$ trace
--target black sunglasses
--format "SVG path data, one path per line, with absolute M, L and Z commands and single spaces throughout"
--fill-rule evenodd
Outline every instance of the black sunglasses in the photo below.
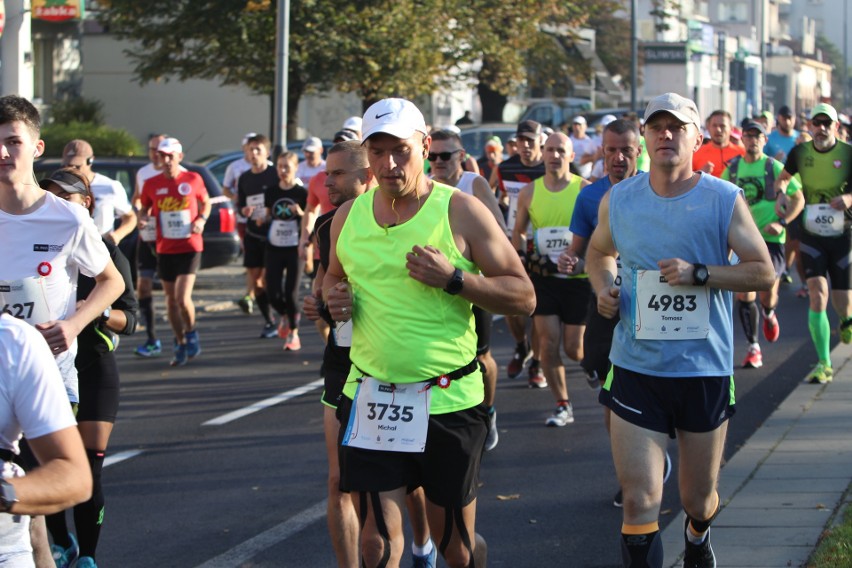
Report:
M 450 152 L 432 153 L 428 153 L 427 157 L 428 161 L 436 161 L 439 157 L 443 161 L 449 161 L 454 154 L 461 151 L 461 149 L 458 149 Z
M 816 126 L 829 128 L 832 124 L 834 121 L 829 118 L 825 118 L 827 119 L 812 119 L 812 123 Z

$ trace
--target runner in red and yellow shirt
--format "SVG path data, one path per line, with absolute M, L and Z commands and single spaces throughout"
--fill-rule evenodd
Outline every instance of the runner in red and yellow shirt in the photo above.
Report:
M 211 210 L 211 204 L 203 180 L 198 174 L 184 170 L 180 165 L 183 156 L 181 143 L 175 138 L 166 138 L 158 145 L 158 153 L 164 163 L 162 173 L 145 181 L 140 197 L 142 206 L 140 226 L 144 228 L 151 216 L 157 219 L 157 237 L 158 271 L 165 292 L 169 319 L 175 334 L 175 355 L 171 362 L 172 366 L 184 365 L 188 359 L 199 355 L 201 350 L 195 323 L 195 310 L 191 296 L 203 248 L 202 232 Z

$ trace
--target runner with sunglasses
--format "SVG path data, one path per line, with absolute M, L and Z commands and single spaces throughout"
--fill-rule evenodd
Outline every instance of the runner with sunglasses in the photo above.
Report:
M 477 198 L 490 210 L 500 226 L 505 232 L 505 224 L 495 196 L 491 190 L 486 179 L 480 175 L 463 169 L 466 152 L 462 146 L 462 141 L 458 134 L 445 130 L 439 130 L 432 133 L 432 145 L 426 159 L 431 163 L 432 176 L 434 180 L 449 185 Z M 488 408 L 490 424 L 485 446 L 486 451 L 492 450 L 498 444 L 498 433 L 496 425 L 497 414 L 494 405 L 498 372 L 497 364 L 491 354 L 490 341 L 493 319 L 493 315 L 474 305 L 473 309 L 477 338 L 477 357 L 483 366 L 483 375 L 485 387 L 485 403 Z
M 524 186 L 545 175 L 545 169 L 542 156 L 541 139 L 542 129 L 540 123 L 526 119 L 517 125 L 516 134 L 517 153 L 497 166 L 498 188 L 508 207 L 506 220 L 507 236 L 511 238 L 517 212 L 518 195 Z M 514 354 L 507 367 L 508 378 L 515 378 L 521 374 L 525 365 L 529 361 L 529 388 L 547 388 L 548 384 L 535 351 L 534 340 L 532 345 L 526 331 L 529 318 L 522 316 L 506 316 L 506 324 L 516 343 Z
M 829 298 L 829 279 L 831 284 L 831 301 L 840 318 L 840 340 L 846 344 L 852 343 L 852 270 L 847 260 L 852 250 L 852 184 L 852 147 L 837 138 L 839 124 L 837 112 L 831 105 L 820 103 L 812 109 L 810 122 L 814 140 L 795 146 L 789 153 L 784 169 L 775 182 L 777 198 L 775 211 L 780 215 L 790 216 L 798 211 L 788 211 L 790 202 L 784 192 L 795 173 L 800 175 L 805 201 L 800 249 L 809 293 L 808 324 L 819 361 L 805 380 L 811 383 L 823 384 L 832 380 L 833 372 L 830 356 L 830 324 L 826 312 Z

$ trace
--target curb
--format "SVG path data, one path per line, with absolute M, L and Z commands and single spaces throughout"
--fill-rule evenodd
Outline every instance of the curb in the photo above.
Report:
M 804 566 L 825 530 L 842 519 L 842 511 L 850 502 L 852 463 L 852 414 L 849 410 L 852 399 L 852 346 L 840 344 L 831 352 L 835 373 L 833 382 L 823 385 L 799 384 L 746 443 L 722 468 L 718 490 L 722 509 L 710 532 L 719 567 L 735 568 Z M 662 537 L 667 567 L 680 567 L 683 553 L 683 517 L 679 515 L 663 530 Z

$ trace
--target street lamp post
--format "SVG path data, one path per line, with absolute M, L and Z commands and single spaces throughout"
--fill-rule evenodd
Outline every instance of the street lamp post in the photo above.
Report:
M 289 22 L 290 0 L 278 0 L 276 18 L 276 62 L 274 100 L 273 124 L 274 156 L 279 155 L 286 146 L 287 138 L 287 119 L 289 52 Z
M 637 20 L 638 4 L 638 0 L 631 0 L 631 102 L 630 107 L 632 112 L 637 112 L 637 92 L 638 70 L 638 24 Z

